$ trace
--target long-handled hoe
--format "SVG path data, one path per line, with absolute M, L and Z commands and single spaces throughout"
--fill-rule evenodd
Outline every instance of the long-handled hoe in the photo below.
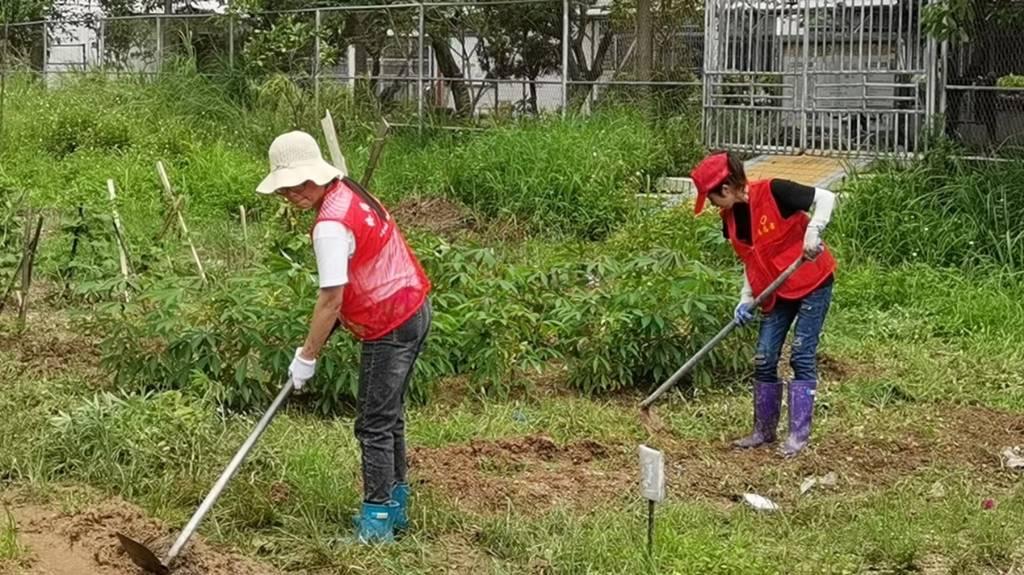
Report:
M 668 379 L 640 403 L 640 418 L 642 424 L 651 436 L 665 429 L 665 425 L 652 409 L 652 405 L 658 398 L 672 387 L 685 375 L 691 371 L 694 366 L 722 341 L 739 325 L 734 318 Z M 776 278 L 764 291 L 755 298 L 753 308 L 758 306 L 773 293 L 807 260 L 803 257 L 795 261 Z
M 200 523 L 219 497 L 250 451 L 293 390 L 293 382 L 289 379 L 246 440 L 230 462 L 206 497 L 176 540 L 163 560 L 147 547 L 121 533 L 116 533 L 122 547 L 136 565 L 148 572 L 160 575 L 168 575 L 174 562 L 198 527 Z

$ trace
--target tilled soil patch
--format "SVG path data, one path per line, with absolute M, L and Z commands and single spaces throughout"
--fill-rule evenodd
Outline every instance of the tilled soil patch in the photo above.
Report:
M 111 499 L 77 512 L 68 513 L 48 506 L 13 504 L 10 508 L 17 525 L 17 539 L 26 552 L 22 567 L 6 566 L 7 572 L 29 575 L 137 575 L 142 573 L 121 549 L 115 535 L 118 531 L 145 543 L 159 555 L 167 551 L 177 533 L 160 522 L 148 517 L 138 508 L 118 499 Z M 276 575 L 280 572 L 234 554 L 218 551 L 195 536 L 174 566 L 174 575 Z

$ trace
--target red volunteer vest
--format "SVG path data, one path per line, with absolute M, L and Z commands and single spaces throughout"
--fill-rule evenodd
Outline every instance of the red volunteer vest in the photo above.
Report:
M 351 187 L 357 184 L 346 179 L 337 181 L 327 190 L 315 222 L 334 221 L 344 224 L 352 233 L 356 243 L 355 250 L 349 261 L 349 283 L 345 286 L 339 320 L 360 340 L 373 340 L 383 337 L 412 317 L 422 306 L 431 288 L 429 279 L 388 212 L 385 221 L 381 221 L 377 214 Z
M 745 266 L 747 275 L 755 296 L 761 293 L 788 267 L 802 255 L 804 237 L 810 218 L 805 212 L 798 212 L 784 220 L 770 189 L 770 179 L 748 183 L 749 206 L 751 219 L 751 245 L 738 240 L 735 220 L 730 210 L 723 210 L 721 214 L 728 227 L 730 242 Z M 813 261 L 805 262 L 775 293 L 762 303 L 763 312 L 771 311 L 777 297 L 792 300 L 801 299 L 819 287 L 836 270 L 836 260 L 827 248 Z

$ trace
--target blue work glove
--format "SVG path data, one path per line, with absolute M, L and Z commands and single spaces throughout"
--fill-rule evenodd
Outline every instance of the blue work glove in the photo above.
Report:
M 752 301 L 743 300 L 736 306 L 734 314 L 734 320 L 739 326 L 743 326 L 750 322 L 754 319 L 754 307 Z

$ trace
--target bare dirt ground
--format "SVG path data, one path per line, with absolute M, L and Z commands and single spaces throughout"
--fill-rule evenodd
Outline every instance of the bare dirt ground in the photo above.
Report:
M 743 492 L 753 491 L 787 503 L 801 498 L 799 486 L 805 478 L 835 473 L 838 479 L 836 491 L 862 491 L 891 486 L 924 470 L 968 468 L 994 484 L 1008 486 L 1020 480 L 1020 473 L 1002 469 L 1000 453 L 1006 446 L 1019 444 L 1024 434 L 1024 415 L 989 409 L 935 406 L 931 437 L 913 429 L 894 437 L 892 433 L 874 433 L 867 429 L 862 435 L 816 434 L 810 447 L 798 458 L 783 461 L 772 447 L 743 451 L 733 450 L 730 444 L 677 439 L 666 433 L 652 439 L 651 444 L 666 453 L 669 489 L 680 496 L 704 498 L 728 504 Z M 629 444 L 606 445 L 587 440 L 560 445 L 542 434 L 412 450 L 413 478 L 461 506 L 483 513 L 502 513 L 510 507 L 537 515 L 559 506 L 584 511 L 636 491 L 636 446 Z
M 114 533 L 119 531 L 148 544 L 158 555 L 166 552 L 177 533 L 161 523 L 148 517 L 138 508 L 115 498 L 72 512 L 62 510 L 54 506 L 10 501 L 4 503 L 14 517 L 17 527 L 17 540 L 24 549 L 24 559 L 15 564 L 0 564 L 0 573 L 26 575 L 138 575 L 142 573 L 121 549 Z M 276 575 L 280 572 L 239 556 L 217 550 L 196 537 L 173 567 L 175 575 Z

